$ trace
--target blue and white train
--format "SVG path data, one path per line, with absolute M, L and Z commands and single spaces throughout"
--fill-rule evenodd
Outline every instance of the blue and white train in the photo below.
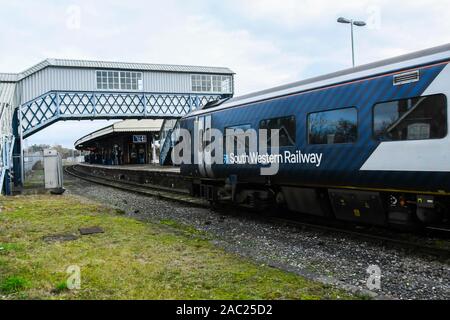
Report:
M 229 199 L 241 204 L 260 208 L 275 203 L 296 212 L 376 225 L 422 225 L 447 226 L 449 222 L 450 194 L 450 137 L 448 133 L 449 114 L 447 101 L 450 94 L 450 44 L 298 82 L 208 105 L 187 115 L 179 121 L 179 126 L 190 131 L 193 137 L 197 129 L 205 133 L 212 127 L 224 131 L 228 128 L 279 129 L 280 137 L 279 154 L 297 155 L 297 161 L 282 161 L 276 175 L 261 175 L 259 164 L 236 164 L 224 163 L 208 164 L 200 159 L 199 163 L 193 163 L 196 150 L 192 149 L 192 164 L 181 164 L 181 175 L 192 181 L 192 193 L 212 201 Z M 203 140 L 200 149 L 209 144 L 208 134 L 200 134 Z

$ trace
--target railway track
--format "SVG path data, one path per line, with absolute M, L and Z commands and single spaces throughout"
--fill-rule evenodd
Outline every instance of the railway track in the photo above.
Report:
M 205 207 L 209 206 L 209 203 L 200 199 L 192 197 L 189 195 L 187 190 L 171 189 L 155 185 L 145 184 L 146 185 L 128 181 L 119 181 L 82 173 L 77 171 L 72 167 L 65 167 L 65 172 L 70 175 L 83 180 L 110 187 L 140 194 L 148 196 L 152 196 L 164 199 L 197 206 Z
M 450 260 L 450 250 L 448 247 L 444 248 L 436 245 L 419 243 L 420 239 L 424 239 L 411 234 L 409 237 L 414 237 L 414 240 L 407 240 L 396 238 L 393 236 L 389 236 L 378 234 L 372 231 L 357 231 L 343 227 L 319 224 L 304 222 L 300 222 L 293 220 L 281 218 L 271 218 L 272 221 L 281 224 L 285 224 L 285 225 L 318 230 L 324 232 L 329 232 L 338 233 L 377 243 L 383 246 L 401 248 L 407 251 L 433 256 L 446 260 Z M 380 233 L 378 229 L 377 233 Z M 428 239 L 424 241 L 429 241 Z
M 450 234 L 450 230 L 428 230 L 426 236 L 418 236 L 414 234 L 409 234 L 402 233 L 396 234 L 389 230 L 354 225 L 350 226 L 339 223 L 328 223 L 307 221 L 284 217 L 276 217 L 272 216 L 266 217 L 261 216 L 243 209 L 253 219 L 258 219 L 262 221 L 279 225 L 339 234 L 343 234 L 347 236 L 378 244 L 384 247 L 392 247 L 401 249 L 411 253 L 431 256 L 446 261 L 450 260 L 450 244 L 448 240 Z M 76 171 L 73 167 L 66 167 L 65 172 L 74 177 L 97 184 L 140 194 L 147 196 L 151 196 L 200 207 L 210 208 L 209 202 L 190 196 L 186 190 L 171 189 L 155 185 L 141 184 L 128 181 L 119 181 L 87 174 Z M 235 206 L 230 209 L 225 207 L 216 210 L 222 214 L 227 214 L 238 215 Z M 242 209 L 238 212 L 242 215 Z M 437 238 L 435 234 L 440 235 Z

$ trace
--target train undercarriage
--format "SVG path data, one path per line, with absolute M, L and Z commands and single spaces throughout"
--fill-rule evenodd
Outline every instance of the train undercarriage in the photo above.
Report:
M 310 187 L 265 185 L 246 183 L 238 183 L 229 178 L 224 182 L 220 180 L 191 180 L 191 195 L 205 199 L 215 205 L 226 202 L 255 210 L 262 214 L 277 212 L 284 210 L 294 213 L 362 224 L 393 227 L 403 229 L 419 229 L 427 227 L 450 229 L 450 200 L 448 196 L 386 190 L 367 190 L 347 188 Z

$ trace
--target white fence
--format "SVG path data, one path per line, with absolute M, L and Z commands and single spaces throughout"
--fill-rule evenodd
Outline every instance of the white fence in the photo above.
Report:
M 72 165 L 85 162 L 84 156 L 75 156 L 73 157 L 69 157 L 65 159 L 62 160 L 64 166 L 68 165 Z
M 23 168 L 24 170 L 25 176 L 29 175 L 36 166 L 40 164 L 41 168 L 43 165 L 43 156 L 42 152 L 35 152 L 35 153 L 27 155 L 27 153 L 24 157 L 24 164 Z

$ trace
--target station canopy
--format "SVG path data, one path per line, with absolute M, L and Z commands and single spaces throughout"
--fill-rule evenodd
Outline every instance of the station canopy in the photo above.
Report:
M 131 119 L 118 122 L 106 127 L 93 132 L 81 138 L 75 142 L 75 149 L 82 149 L 86 146 L 94 142 L 113 135 L 123 133 L 153 133 L 160 132 L 162 124 L 164 120 L 160 119 L 155 120 L 151 119 L 145 119 L 139 120 Z

